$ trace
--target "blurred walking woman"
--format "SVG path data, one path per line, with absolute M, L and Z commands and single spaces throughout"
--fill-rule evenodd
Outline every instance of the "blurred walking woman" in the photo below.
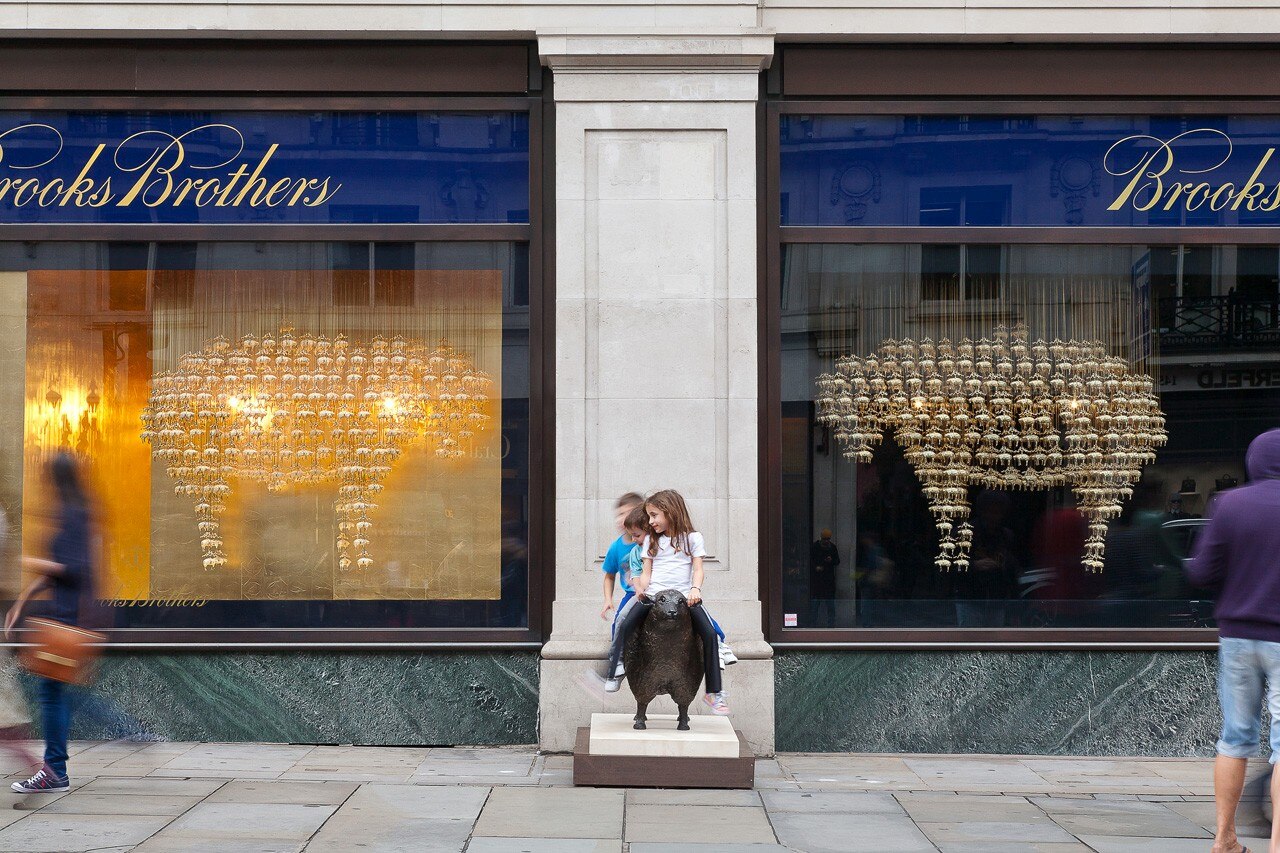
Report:
M 41 615 L 64 624 L 78 626 L 83 624 L 94 593 L 92 555 L 91 510 L 82 481 L 79 463 L 70 453 L 57 454 L 49 463 L 46 472 L 54 493 L 53 534 L 49 546 L 49 560 L 24 557 L 24 567 L 37 575 L 10 610 L 4 622 L 7 636 L 22 615 L 23 607 L 35 594 L 48 590 L 48 601 L 42 602 Z M 71 706 L 67 683 L 41 676 L 38 680 L 38 693 L 45 744 L 44 765 L 35 775 L 25 781 L 13 783 L 12 790 L 21 793 L 55 792 L 68 789 L 69 781 L 66 768 Z

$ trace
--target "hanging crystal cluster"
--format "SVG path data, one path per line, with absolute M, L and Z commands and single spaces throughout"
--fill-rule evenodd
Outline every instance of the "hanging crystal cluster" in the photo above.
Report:
M 847 458 L 867 464 L 887 431 L 896 440 L 921 483 L 939 532 L 940 548 L 935 564 L 942 570 L 967 570 L 972 536 L 968 490 L 972 486 L 1011 490 L 1034 490 L 1070 486 L 1090 527 L 1083 563 L 1091 571 L 1102 570 L 1108 521 L 1118 517 L 1142 471 L 1166 440 L 1165 421 L 1149 376 L 1132 372 L 1124 359 L 1108 355 L 1103 344 L 1095 341 L 1029 341 L 1027 328 L 1020 324 L 1011 331 L 999 325 L 990 339 L 884 341 L 876 355 L 839 357 L 834 373 L 818 376 L 818 420 L 832 429 Z
M 433 349 L 404 339 L 376 337 L 366 346 L 352 346 L 343 335 L 332 338 L 283 330 L 277 335 L 247 335 L 235 346 L 221 336 L 179 359 L 177 369 L 154 376 L 150 401 L 143 414 L 143 438 L 177 484 L 176 492 L 194 499 L 205 569 L 227 565 L 219 524 L 234 477 L 262 483 L 271 491 L 337 480 L 337 550 L 340 569 L 367 569 L 374 564 L 368 549 L 376 496 L 406 446 L 423 435 L 439 458 L 463 456 L 470 438 L 490 425 L 486 408 L 494 385 L 487 373 L 476 369 L 471 358 L 443 341 Z

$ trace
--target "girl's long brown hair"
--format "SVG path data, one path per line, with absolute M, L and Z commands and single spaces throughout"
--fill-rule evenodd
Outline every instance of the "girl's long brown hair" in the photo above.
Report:
M 677 553 L 683 552 L 689 553 L 688 535 L 695 531 L 684 498 L 677 491 L 668 489 L 656 492 L 645 500 L 645 509 L 652 507 L 662 512 L 667 521 L 667 529 L 664 534 L 670 538 L 673 550 Z M 650 543 L 648 549 L 648 556 L 653 557 L 657 555 L 659 546 L 659 535 L 650 535 Z

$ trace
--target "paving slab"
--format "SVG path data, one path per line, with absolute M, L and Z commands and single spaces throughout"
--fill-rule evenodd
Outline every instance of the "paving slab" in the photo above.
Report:
M 281 774 L 281 779 L 343 781 L 406 782 L 434 750 L 428 748 L 322 747 L 315 748 Z
M 335 811 L 335 806 L 313 805 L 241 803 L 213 803 L 203 802 L 176 819 L 139 848 L 140 853 L 226 849 L 243 849 L 254 844 L 264 850 L 278 851 L 299 849 Z
M 1061 800 L 1050 798 L 1034 798 L 1032 802 L 1048 813 L 1050 817 L 1064 829 L 1078 837 L 1085 835 L 1150 837 L 1159 838 L 1212 838 L 1212 833 L 1170 809 L 1164 803 L 1147 803 L 1135 801 Z
M 905 758 L 903 763 L 926 783 L 926 787 L 953 791 L 982 789 L 1014 792 L 1051 791 L 1055 786 L 1016 759 L 949 757 Z
M 567 839 L 482 837 L 471 839 L 466 848 L 466 853 L 621 853 L 623 842 L 619 839 Z
M 340 805 L 354 793 L 358 785 L 346 782 L 316 782 L 310 781 L 285 783 L 274 781 L 230 781 L 208 797 L 207 802 L 315 805 Z
M 80 789 L 39 809 L 42 814 L 130 815 L 178 816 L 202 801 L 202 796 L 162 795 L 139 796 L 124 792 L 111 793 L 87 791 Z
M 786 812 L 799 813 L 836 813 L 855 814 L 880 813 L 900 816 L 906 814 L 894 796 L 886 792 L 814 792 L 792 791 L 763 791 L 760 795 L 769 814 Z
M 1207 845 L 1204 841 L 1173 837 L 1163 838 L 1119 836 L 1083 835 L 1080 840 L 1098 853 L 1205 853 L 1211 845 Z M 1240 842 L 1255 853 L 1260 853 L 1267 850 L 1268 841 L 1263 839 L 1251 839 L 1241 837 Z
M 430 787 L 410 785 L 367 785 L 362 785 L 339 808 L 307 845 L 307 853 L 350 853 L 357 849 L 362 853 L 430 853 L 462 850 L 490 791 L 488 787 Z M 356 838 L 360 844 L 357 848 L 352 843 Z
M 224 779 L 165 778 L 155 777 L 98 777 L 91 780 L 77 790 L 96 793 L 125 793 L 137 796 L 186 796 L 205 797 L 229 783 Z
M 1039 820 L 1025 822 L 984 820 L 981 812 L 974 812 L 969 820 L 953 822 L 916 822 L 919 829 L 933 842 L 939 846 L 964 843 L 1044 842 L 1071 843 L 1076 841 L 1075 837 L 1042 815 Z
M 1032 823 L 1049 821 L 1043 810 L 1022 797 L 998 795 L 993 796 L 906 794 L 897 794 L 896 800 L 915 822 L 944 823 L 962 822 L 975 819 L 1004 822 Z
M 761 807 L 761 798 L 759 793 L 749 790 L 723 790 L 675 789 L 627 789 L 626 794 L 626 802 L 628 807 L 635 805 L 695 805 L 757 807 Z
M 1189 802 L 1166 803 L 1165 807 L 1195 823 L 1210 832 L 1216 830 L 1216 806 L 1214 802 Z M 1269 836 L 1271 827 L 1255 804 L 1244 803 L 1237 810 L 1236 819 L 1238 833 L 1259 836 Z
M 622 838 L 625 792 L 621 790 L 584 788 L 495 788 L 486 802 L 474 829 L 474 836 L 554 838 Z
M 1063 843 L 1051 842 L 1003 842 L 981 841 L 979 842 L 950 842 L 939 845 L 938 850 L 942 853 L 1094 853 L 1091 848 L 1080 842 Z
M 826 759 L 808 757 L 799 760 L 780 759 L 781 766 L 802 789 L 847 790 L 925 790 L 928 786 L 902 759 L 884 757 L 859 759 L 851 762 L 837 762 Z
M 113 848 L 127 849 L 142 842 L 168 824 L 173 818 L 165 816 L 118 815 L 108 820 L 98 815 L 36 813 L 0 830 L 0 851 L 7 853 L 83 853 Z
M 936 853 L 936 848 L 908 817 L 876 814 L 859 815 L 853 822 L 848 814 L 816 814 L 772 813 L 772 826 L 781 844 L 806 853 Z
M 628 842 L 674 842 L 693 843 L 714 840 L 721 843 L 742 843 L 773 844 L 777 841 L 765 810 L 761 807 L 681 805 L 627 805 L 624 840 Z
M 727 844 L 713 843 L 635 842 L 628 846 L 629 853 L 793 853 L 792 848 L 774 844 Z

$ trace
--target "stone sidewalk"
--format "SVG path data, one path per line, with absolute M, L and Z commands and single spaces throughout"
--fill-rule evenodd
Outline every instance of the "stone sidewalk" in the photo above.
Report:
M 756 791 L 573 789 L 568 756 L 542 756 L 527 748 L 391 748 L 290 745 L 110 742 L 75 744 L 70 764 L 74 788 L 67 794 L 23 798 L 0 794 L 12 808 L 0 812 L 0 850 L 27 853 L 394 853 L 772 853 L 782 851 L 858 853 L 1085 851 L 1104 853 L 1201 853 L 1209 850 L 1213 817 L 1210 760 L 789 754 L 758 762 Z M 1266 830 L 1255 817 L 1241 820 L 1246 845 L 1264 851 Z M 10 758 L 5 771 L 19 771 Z

